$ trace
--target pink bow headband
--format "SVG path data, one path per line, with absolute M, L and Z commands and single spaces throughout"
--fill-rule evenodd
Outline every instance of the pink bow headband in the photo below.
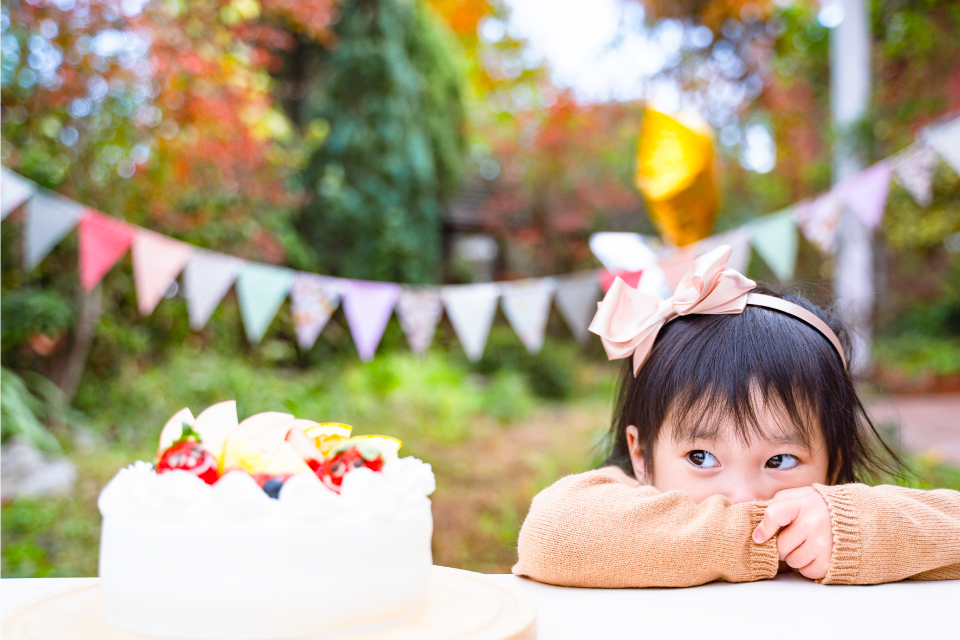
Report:
M 747 305 L 766 307 L 791 315 L 811 326 L 827 338 L 836 350 L 846 369 L 846 361 L 841 343 L 830 327 L 814 314 L 798 305 L 779 298 L 750 292 L 757 284 L 726 265 L 732 251 L 731 246 L 723 245 L 696 259 L 679 284 L 673 296 L 665 300 L 636 290 L 617 277 L 598 307 L 598 311 L 588 329 L 599 336 L 610 360 L 632 357 L 635 377 L 648 356 L 660 330 L 666 323 L 680 316 L 695 314 L 741 314 Z

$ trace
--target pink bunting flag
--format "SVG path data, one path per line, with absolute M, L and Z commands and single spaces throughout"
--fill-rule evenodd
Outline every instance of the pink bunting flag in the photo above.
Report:
M 598 281 L 604 293 L 609 289 L 617 277 L 621 279 L 632 288 L 637 288 L 643 272 L 642 270 L 638 271 L 612 270 L 601 269 L 598 273 Z
M 292 311 L 298 343 L 303 349 L 311 349 L 340 302 L 339 279 L 301 272 L 296 275 L 291 289 Z
M 826 255 L 830 254 L 834 251 L 839 223 L 844 203 L 831 191 L 813 200 L 806 200 L 799 203 L 793 208 L 793 215 L 805 238 L 815 246 L 821 254 Z
M 882 220 L 892 177 L 893 168 L 889 162 L 881 161 L 837 183 L 832 190 L 861 221 L 868 227 L 872 229 L 876 228 Z
M 345 282 L 343 293 L 343 307 L 354 342 L 360 357 L 364 362 L 372 360 L 400 294 L 401 287 L 395 283 L 350 280 Z
M 133 241 L 132 256 L 135 287 L 139 312 L 145 316 L 150 315 L 189 261 L 193 252 L 190 245 L 144 229 L 138 229 Z
M 80 282 L 84 290 L 92 290 L 102 279 L 105 275 L 128 250 L 134 238 L 133 228 L 126 223 L 88 208 L 79 224 L 79 260 Z

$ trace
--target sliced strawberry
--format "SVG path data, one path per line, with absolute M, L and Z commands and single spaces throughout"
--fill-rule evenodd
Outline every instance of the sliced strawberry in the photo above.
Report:
M 314 471 L 326 487 L 339 494 L 344 476 L 354 469 L 365 467 L 379 473 L 382 469 L 383 463 L 382 456 L 370 459 L 365 458 L 358 447 L 354 446 L 347 449 L 340 450 L 331 457 L 327 459 Z
M 174 470 L 183 470 L 197 476 L 209 484 L 214 484 L 219 477 L 217 460 L 200 443 L 195 440 L 184 438 L 174 444 L 162 453 L 155 469 L 158 474 Z

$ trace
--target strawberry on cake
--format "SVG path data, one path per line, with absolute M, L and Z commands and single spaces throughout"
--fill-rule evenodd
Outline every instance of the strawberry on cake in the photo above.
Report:
M 238 423 L 235 401 L 214 404 L 195 418 L 187 408 L 174 415 L 162 429 L 156 465 L 140 461 L 120 471 L 101 492 L 98 503 L 103 519 L 99 565 L 106 623 L 145 636 L 205 640 L 265 640 L 269 638 L 326 637 L 372 629 L 406 620 L 425 606 L 431 564 L 432 515 L 430 499 L 436 483 L 430 465 L 412 457 L 397 457 L 401 442 L 386 436 L 352 436 L 350 425 L 307 421 L 279 411 L 258 414 Z

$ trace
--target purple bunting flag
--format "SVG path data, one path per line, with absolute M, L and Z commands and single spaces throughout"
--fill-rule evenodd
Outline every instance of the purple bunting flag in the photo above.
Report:
M 348 280 L 344 282 L 342 293 L 344 310 L 352 336 L 360 358 L 366 362 L 372 360 L 400 294 L 401 289 L 398 284 L 383 282 Z

